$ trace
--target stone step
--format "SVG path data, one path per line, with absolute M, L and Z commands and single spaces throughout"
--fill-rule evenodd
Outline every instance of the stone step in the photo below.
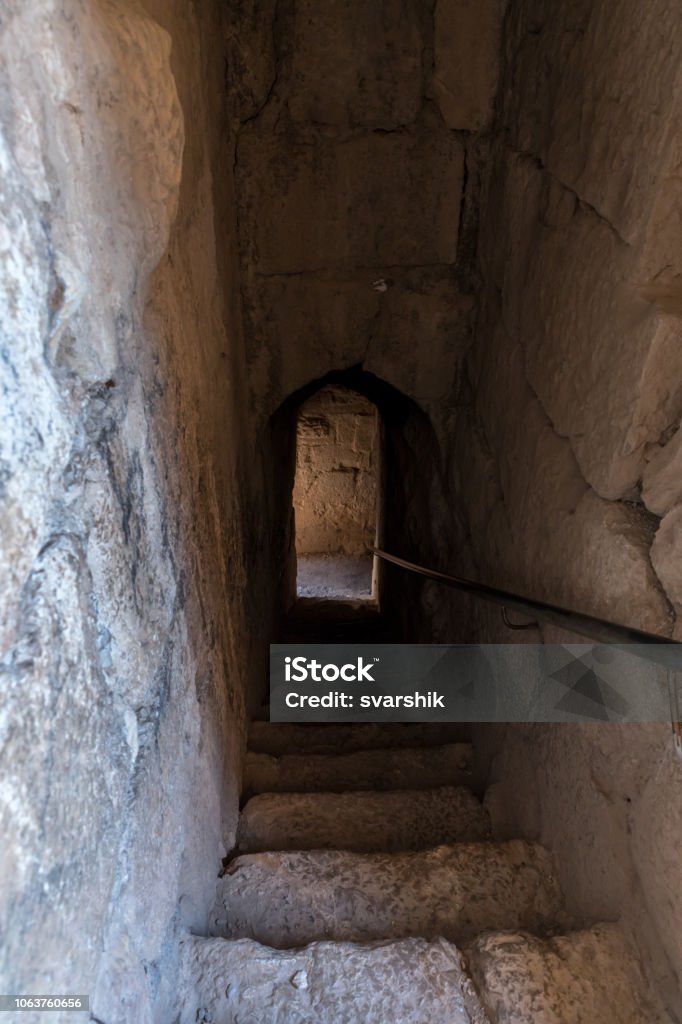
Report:
M 457 742 L 468 742 L 470 738 L 470 726 L 465 723 L 413 723 L 303 724 L 257 721 L 250 723 L 248 747 L 251 751 L 278 756 L 285 754 L 339 754 L 371 749 L 433 746 Z
M 256 796 L 248 801 L 240 817 L 237 845 L 240 852 L 260 852 L 270 850 L 340 849 L 361 852 L 391 852 L 424 849 L 442 844 L 487 839 L 491 833 L 487 811 L 469 789 L 462 787 L 442 787 L 430 790 L 401 790 L 382 792 L 369 791 L 349 793 L 269 793 Z
M 393 854 L 363 854 L 341 851 L 273 852 L 243 855 L 232 861 L 219 883 L 216 902 L 211 919 L 211 934 L 228 938 L 251 938 L 275 948 L 297 947 L 318 940 L 361 941 L 418 936 L 426 938 L 442 937 L 456 942 L 468 939 L 485 929 L 525 929 L 542 932 L 558 922 L 562 901 L 551 855 L 545 849 L 518 839 L 502 843 L 470 843 L 438 847 L 429 851 Z
M 267 754 L 247 753 L 245 762 L 244 791 L 247 796 L 267 792 L 342 792 L 352 790 L 376 790 L 432 788 L 447 785 L 465 785 L 471 776 L 472 748 L 470 744 L 450 744 L 428 748 L 419 748 L 366 750 L 337 755 L 284 755 L 277 758 Z
M 478 938 L 467 950 L 469 967 L 483 1004 L 493 1024 L 598 1024 L 672 1024 L 672 1019 L 649 990 L 636 955 L 616 925 L 598 925 L 586 930 L 544 940 L 525 934 L 487 934 Z
M 183 942 L 185 970 L 178 1024 L 195 1024 L 198 1020 L 219 1024 L 347 1024 L 425 1024 L 488 1024 L 469 980 L 464 973 L 457 948 L 444 940 L 430 942 L 418 939 L 364 945 L 322 942 L 292 951 L 275 950 L 249 940 L 233 941 L 192 937 Z

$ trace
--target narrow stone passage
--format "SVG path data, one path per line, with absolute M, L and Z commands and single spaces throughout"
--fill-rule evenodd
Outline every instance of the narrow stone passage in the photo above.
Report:
M 595 1024 L 670 1024 L 671 1019 L 648 988 L 636 955 L 617 926 L 603 922 L 577 930 L 565 908 L 552 854 L 522 837 L 500 842 L 493 837 L 485 801 L 469 788 L 475 752 L 458 725 L 308 726 L 255 722 L 251 731 L 245 786 L 250 795 L 241 813 L 236 850 L 220 880 L 210 924 L 212 938 L 191 937 L 185 944 L 186 995 L 181 1017 L 182 1024 L 262 1024 L 267 1021 L 319 1024 L 530 1024 Z
M 2 0 L 0 19 L 0 397 L 0 993 L 88 993 L 90 1024 L 502 1024 L 682 1024 L 682 762 L 671 736 L 682 737 L 682 681 L 650 675 L 666 699 L 655 719 L 600 702 L 598 719 L 563 704 L 561 719 L 518 720 L 508 708 L 462 725 L 280 725 L 267 721 L 269 644 L 278 642 L 514 645 L 516 664 L 583 646 L 586 637 L 483 601 L 368 555 L 370 548 L 496 589 L 682 642 L 682 3 L 674 0 Z M 601 645 L 569 686 L 589 705 L 612 652 Z M 523 674 L 537 705 L 561 683 Z M 648 695 L 650 678 L 632 668 L 628 693 Z M 86 1020 L 69 1009 L 49 1015 L 50 1024 Z M 27 1012 L 21 1024 L 43 1024 L 46 1014 Z M 494 695 L 510 694 L 502 671 Z

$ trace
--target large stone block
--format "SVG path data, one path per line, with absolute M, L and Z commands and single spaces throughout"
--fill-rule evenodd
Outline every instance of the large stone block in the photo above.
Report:
M 649 455 L 649 460 L 644 471 L 642 485 L 642 499 L 650 511 L 658 515 L 663 515 L 682 502 L 682 429 L 678 429 L 671 440 L 663 446 L 655 448 Z
M 438 0 L 435 10 L 434 69 L 432 88 L 446 124 L 452 129 L 479 131 L 490 121 L 497 84 L 501 43 L 501 25 L 505 0 Z
M 412 122 L 419 111 L 422 91 L 422 56 L 423 48 L 419 6 L 407 0 L 388 0 L 379 4 L 366 3 L 361 0 L 329 0 L 322 4 L 309 0 L 298 0 L 295 7 L 291 45 L 291 71 L 285 86 L 289 111 L 295 120 L 327 124 L 349 124 L 388 128 Z
M 354 272 L 350 274 L 307 274 L 255 279 L 243 289 L 248 319 L 246 336 L 251 366 L 251 389 L 263 413 L 270 414 L 291 392 L 331 371 L 361 363 L 365 368 L 422 403 L 441 407 L 451 394 L 460 374 L 463 357 L 471 340 L 472 298 L 459 292 L 449 268 L 392 268 Z
M 518 5 L 509 26 L 508 52 L 517 54 L 505 82 L 503 110 L 515 149 L 538 156 L 547 168 L 611 223 L 628 242 L 635 241 L 647 220 L 656 183 L 665 177 L 668 151 L 674 138 L 669 119 L 661 112 L 678 109 L 682 81 L 678 56 L 682 42 L 682 22 L 676 0 L 654 0 L 644 5 L 635 0 L 584 2 L 558 5 L 547 15 L 538 12 L 537 5 Z
M 682 762 L 672 754 L 670 725 L 662 725 L 658 747 L 650 749 L 645 771 L 641 774 L 643 789 L 632 811 L 630 827 L 633 860 L 649 913 L 656 922 L 662 946 L 670 962 L 679 973 L 682 966 L 682 938 L 675 902 L 670 895 L 682 889 L 682 859 L 679 855 L 679 836 L 682 829 Z M 656 973 L 663 973 L 662 962 L 655 965 Z
M 221 463 L 229 461 L 227 386 L 206 369 L 219 363 L 225 338 L 212 233 L 213 187 L 208 166 L 212 120 L 205 110 L 222 73 L 222 48 L 199 45 L 198 18 L 211 19 L 210 9 L 151 2 L 174 32 L 171 70 L 171 35 L 139 8 L 126 4 L 9 0 L 0 19 L 0 45 L 3 85 L 0 101 L 0 271 L 0 388 L 5 403 L 0 431 L 0 503 L 3 591 L 0 611 L 3 694 L 0 813 L 3 833 L 1 917 L 8 930 L 0 957 L 3 990 L 66 992 L 76 973 L 93 998 L 92 1015 L 116 1023 L 150 1024 L 152 996 L 174 975 L 171 937 L 180 893 L 206 892 L 237 815 L 236 781 L 226 786 L 222 770 L 238 775 L 239 663 L 229 644 L 224 563 L 239 545 L 217 537 L 233 521 L 210 466 L 212 402 L 220 409 Z M 185 155 L 180 90 L 194 128 Z M 180 223 L 174 222 L 182 170 L 189 173 Z M 179 236 L 151 285 L 150 277 L 168 246 L 172 223 Z M 149 291 L 164 308 L 142 325 Z M 192 584 L 181 595 L 175 585 L 191 572 Z M 183 855 L 193 864 L 181 879 Z
M 301 949 L 278 951 L 249 940 L 229 941 L 191 937 L 184 943 L 185 969 L 174 994 L 173 1017 L 180 1024 L 194 1024 L 201 1020 L 225 1024 L 282 1024 L 287 1020 L 301 1024 L 376 1024 L 394 1021 L 406 1024 L 488 1024 L 455 946 L 440 939 L 430 943 L 420 938 L 370 944 L 316 942 Z
M 659 587 L 649 556 L 655 528 L 651 517 L 637 508 L 601 499 L 592 491 L 588 491 L 571 518 L 566 520 L 564 528 L 557 537 L 557 542 L 564 552 L 571 551 L 570 562 L 564 563 L 567 570 L 565 586 L 571 588 L 578 602 L 578 610 L 594 613 L 611 620 L 663 635 L 669 635 L 672 626 L 669 605 Z
M 227 100 L 238 119 L 245 120 L 255 116 L 265 103 L 276 76 L 276 65 L 273 27 L 277 0 L 238 0 L 225 7 L 226 25 L 226 82 Z
M 468 961 L 485 1009 L 496 1024 L 526 1024 L 530 1021 L 571 1021 L 577 1024 L 593 1020 L 608 1020 L 610 1024 L 632 1024 L 636 1021 L 645 1021 L 649 1024 L 672 1024 L 672 1020 L 648 986 L 636 952 L 615 925 L 599 925 L 587 931 L 570 933 L 545 940 L 522 934 L 490 933 L 479 938 L 468 951 Z
M 211 934 L 233 939 L 251 938 L 277 948 L 299 947 L 321 936 L 338 941 L 365 942 L 388 937 L 401 938 L 414 935 L 460 941 L 471 938 L 485 928 L 526 928 L 533 930 L 552 927 L 561 913 L 563 900 L 552 855 L 542 847 L 519 839 L 500 844 L 483 842 L 443 845 L 421 852 L 361 854 L 336 850 L 290 851 L 240 855 L 219 882 L 210 925 Z
M 382 296 L 382 314 L 367 351 L 366 368 L 381 377 L 388 380 L 423 406 L 437 413 L 443 413 L 447 403 L 451 401 L 458 386 L 464 357 L 471 342 L 474 305 L 472 297 L 459 291 L 449 269 L 413 269 L 402 275 L 391 275 L 389 288 Z
M 240 239 L 243 256 L 259 274 L 288 274 L 329 269 L 454 263 L 456 253 L 463 168 L 463 145 L 448 132 L 360 134 L 339 141 L 313 129 L 284 134 L 266 134 L 252 130 L 240 135 L 237 157 Z
M 238 844 L 240 853 L 272 850 L 341 849 L 359 852 L 391 852 L 432 848 L 440 844 L 488 839 L 490 827 L 486 811 L 470 790 L 462 787 L 442 787 L 430 790 L 401 790 L 390 792 L 264 794 L 250 799 L 240 817 Z
M 651 559 L 654 569 L 678 615 L 682 614 L 682 505 L 678 505 L 663 518 L 657 531 L 651 550 Z
M 682 414 L 682 349 L 678 319 L 658 314 L 654 306 L 643 300 L 632 279 L 636 269 L 636 253 L 620 241 L 608 225 L 528 159 L 509 156 L 497 181 L 504 194 L 495 200 L 497 213 L 508 226 L 503 245 L 508 260 L 501 266 L 497 256 L 499 228 L 491 217 L 486 220 L 486 251 L 492 251 L 491 264 L 502 289 L 502 314 L 508 331 L 523 347 L 526 376 L 556 431 L 569 439 L 583 474 L 599 494 L 610 499 L 632 496 L 645 464 L 646 445 L 655 443 Z

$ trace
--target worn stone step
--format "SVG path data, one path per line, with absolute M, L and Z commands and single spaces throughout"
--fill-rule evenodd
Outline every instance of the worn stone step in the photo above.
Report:
M 478 938 L 467 950 L 469 967 L 483 1004 L 494 1024 L 595 1024 L 672 1024 L 672 1019 L 647 986 L 638 958 L 617 926 L 601 924 L 589 929 L 543 940 L 527 934 L 487 934 Z
M 389 723 L 319 724 L 277 723 L 265 721 L 254 721 L 249 728 L 248 748 L 252 751 L 277 756 L 285 754 L 339 754 L 372 749 L 432 746 L 458 742 L 469 742 L 471 729 L 467 723 Z
M 424 849 L 442 844 L 487 839 L 491 833 L 487 811 L 469 789 L 462 787 L 441 787 L 433 790 L 401 790 L 381 792 L 370 791 L 343 793 L 267 793 L 253 797 L 246 805 L 240 817 L 237 845 L 240 852 L 260 852 L 270 850 L 340 849 L 361 852 L 389 852 Z
M 179 1024 L 209 1021 L 213 1024 L 374 1024 L 488 1024 L 470 982 L 463 971 L 457 947 L 441 939 L 433 942 L 417 939 L 361 945 L 349 943 L 318 942 L 296 951 L 279 951 L 249 940 L 231 941 L 191 937 L 183 943 L 184 965 Z
M 245 764 L 244 791 L 246 795 L 268 792 L 341 792 L 352 790 L 376 790 L 432 788 L 444 785 L 465 785 L 471 776 L 472 750 L 471 744 L 450 744 L 428 748 L 419 748 L 366 750 L 337 755 L 312 754 L 308 755 L 284 755 L 277 758 L 267 754 L 247 753 Z
M 318 940 L 360 941 L 417 936 L 428 938 L 442 937 L 457 942 L 470 938 L 486 928 L 544 930 L 557 923 L 562 901 L 551 855 L 541 847 L 517 839 L 503 843 L 466 843 L 419 852 L 392 854 L 363 854 L 341 851 L 273 852 L 243 855 L 235 859 L 220 882 L 211 922 L 211 934 L 231 938 L 251 938 L 277 948 L 297 947 Z

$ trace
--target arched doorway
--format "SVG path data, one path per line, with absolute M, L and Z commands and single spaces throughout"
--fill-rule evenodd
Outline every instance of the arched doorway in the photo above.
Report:
M 429 417 L 412 398 L 360 366 L 331 372 L 306 384 L 288 396 L 270 418 L 268 447 L 271 453 L 268 487 L 271 496 L 269 540 L 273 578 L 277 581 L 281 614 L 286 615 L 297 600 L 296 583 L 297 572 L 295 487 L 299 415 L 310 399 L 328 388 L 345 389 L 369 402 L 376 418 L 376 545 L 415 561 L 434 565 L 433 540 L 435 530 L 442 536 L 441 518 L 435 510 L 446 510 L 452 505 L 444 492 L 438 442 Z M 417 606 L 422 585 L 418 578 L 412 579 L 376 560 L 373 569 L 372 597 L 390 619 L 402 622 L 395 632 L 406 637 L 418 636 L 420 618 Z M 397 585 L 386 585 L 389 578 Z
M 296 433 L 296 464 L 293 498 L 298 597 L 371 600 L 373 595 L 373 560 L 370 550 L 377 541 L 377 506 L 379 458 L 379 418 L 376 406 L 365 396 L 342 385 L 326 385 L 305 401 L 299 409 Z

